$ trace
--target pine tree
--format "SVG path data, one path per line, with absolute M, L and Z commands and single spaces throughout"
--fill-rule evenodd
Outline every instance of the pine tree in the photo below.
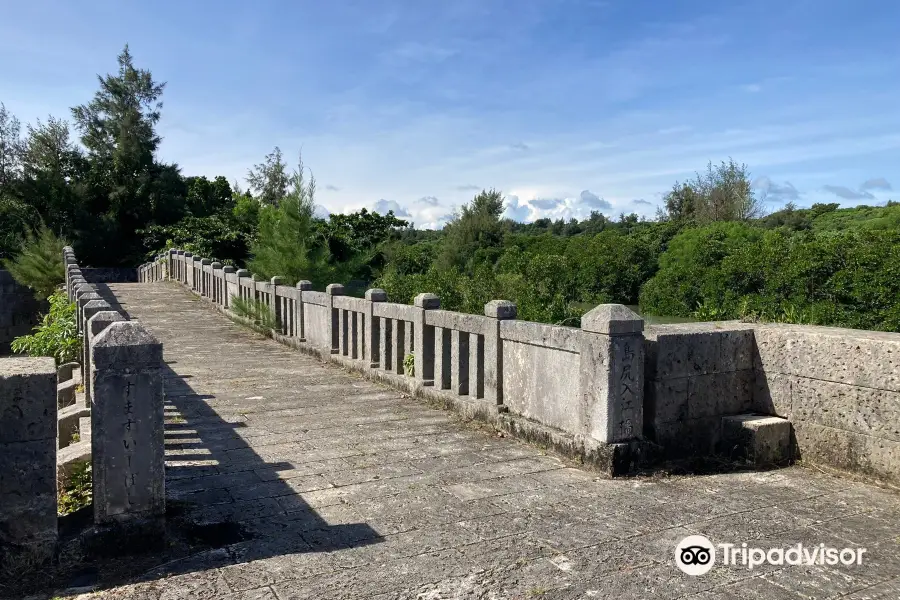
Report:
M 47 298 L 56 291 L 65 280 L 65 268 L 62 257 L 62 248 L 68 244 L 55 235 L 49 228 L 42 224 L 36 236 L 28 230 L 25 235 L 25 240 L 20 251 L 14 258 L 3 260 L 2 265 L 12 276 L 17 282 L 31 288 L 38 299 L 42 300 Z
M 94 245 L 88 248 L 86 260 L 106 262 L 117 256 L 122 262 L 132 262 L 141 256 L 140 239 L 134 232 L 151 220 L 155 204 L 165 204 L 152 198 L 160 173 L 155 162 L 155 153 L 161 140 L 154 129 L 160 118 L 162 104 L 160 100 L 165 84 L 155 82 L 149 70 L 136 69 L 127 44 L 118 58 L 119 69 L 117 75 L 98 76 L 100 87 L 90 103 L 73 108 L 72 112 L 91 166 L 88 184 L 89 201 L 82 216 L 82 228 L 90 231 Z
M 305 278 L 320 287 L 339 280 L 341 275 L 331 262 L 327 246 L 318 234 L 314 222 L 315 177 L 305 180 L 304 172 L 305 168 L 301 156 L 297 168 L 287 180 L 284 195 L 277 199 L 275 204 L 263 205 L 260 210 L 258 239 L 252 248 L 253 259 L 249 262 L 249 269 L 254 273 L 267 279 L 276 276 L 283 276 L 291 283 Z

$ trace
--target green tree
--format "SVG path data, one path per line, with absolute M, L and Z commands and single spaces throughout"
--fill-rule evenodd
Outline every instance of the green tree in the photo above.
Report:
M 21 125 L 18 119 L 7 110 L 4 104 L 0 103 L 0 197 L 10 197 L 14 192 L 14 187 L 21 179 L 23 144 L 21 137 Z
M 191 215 L 198 217 L 205 217 L 221 210 L 230 210 L 233 206 L 233 200 L 231 186 L 225 177 L 221 176 L 216 177 L 214 181 L 210 181 L 204 176 L 199 177 L 189 177 L 184 180 L 187 187 L 186 206 Z
M 278 206 L 282 199 L 288 195 L 292 182 L 280 148 L 276 146 L 272 152 L 266 156 L 264 162 L 256 165 L 248 171 L 247 180 L 256 197 L 261 204 L 267 205 Z
M 282 276 L 292 283 L 302 279 L 310 280 L 319 287 L 342 280 L 343 270 L 340 266 L 331 263 L 327 245 L 321 237 L 316 235 L 314 219 L 315 179 L 311 176 L 308 181 L 304 176 L 304 167 L 301 156 L 297 168 L 289 178 L 286 193 L 273 204 L 264 204 L 260 209 L 258 238 L 251 250 L 252 257 L 248 266 L 252 272 L 266 279 L 276 276 Z
M 464 205 L 445 227 L 445 237 L 437 263 L 438 267 L 445 269 L 454 267 L 464 272 L 471 270 L 474 258 L 480 250 L 495 250 L 493 258 L 498 255 L 505 230 L 501 217 L 503 210 L 503 197 L 501 192 L 495 189 L 491 189 L 482 192 L 475 196 L 471 203 Z
M 757 197 L 752 187 L 749 170 L 745 164 L 740 164 L 730 159 L 715 166 L 710 161 L 705 172 L 696 174 L 692 180 L 682 183 L 676 183 L 664 199 L 666 210 L 658 215 L 663 219 L 679 221 L 687 220 L 702 223 L 721 221 L 748 220 L 762 217 L 764 204 L 762 199 Z
M 44 124 L 39 119 L 35 126 L 27 125 L 28 135 L 23 147 L 23 195 L 41 216 L 44 222 L 53 231 L 68 235 L 72 233 L 74 220 L 81 200 L 78 182 L 88 168 L 86 161 L 70 137 L 68 122 L 50 116 Z
M 127 44 L 118 57 L 119 71 L 114 75 L 98 76 L 100 88 L 90 103 L 72 108 L 72 113 L 90 164 L 89 187 L 90 200 L 82 215 L 82 231 L 103 235 L 102 243 L 95 245 L 86 242 L 99 239 L 83 234 L 81 241 L 87 262 L 110 262 L 116 257 L 130 264 L 140 259 L 141 249 L 135 231 L 148 223 L 153 213 L 152 196 L 158 174 L 154 157 L 160 141 L 155 129 L 160 118 L 161 98 L 165 84 L 155 82 L 150 71 L 136 68 Z M 92 231 L 95 223 L 99 231 Z
M 32 289 L 39 300 L 46 299 L 58 289 L 65 281 L 65 267 L 62 256 L 62 248 L 68 244 L 63 240 L 58 238 L 49 228 L 42 224 L 36 236 L 29 231 L 25 232 L 25 241 L 17 254 L 14 258 L 2 260 L 2 265 L 12 276 L 17 282 Z
M 8 259 L 13 257 L 18 253 L 25 238 L 40 222 L 40 217 L 36 210 L 24 202 L 12 197 L 5 197 L 0 194 L 0 259 Z
M 319 225 L 333 261 L 347 264 L 351 267 L 350 276 L 370 282 L 375 277 L 375 273 L 382 270 L 386 261 L 382 245 L 399 236 L 399 230 L 407 226 L 407 221 L 395 217 L 392 210 L 385 215 L 363 209 L 349 214 L 331 214 L 327 221 L 321 221 Z

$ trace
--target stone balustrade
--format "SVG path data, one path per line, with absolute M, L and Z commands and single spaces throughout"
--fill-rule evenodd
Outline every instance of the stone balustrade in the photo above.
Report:
M 648 443 L 642 436 L 643 357 L 642 319 L 621 305 L 602 306 L 585 316 L 585 328 L 553 327 L 516 320 L 516 306 L 502 299 L 488 303 L 482 316 L 442 310 L 436 294 L 419 294 L 411 305 L 390 302 L 382 289 L 369 289 L 363 298 L 347 296 L 343 285 L 329 284 L 324 291 L 314 291 L 307 280 L 291 286 L 279 276 L 262 282 L 247 270 L 235 270 L 176 249 L 139 268 L 140 282 L 175 279 L 235 319 L 240 317 L 231 310 L 234 299 L 258 302 L 272 313 L 276 325 L 269 333 L 279 341 L 459 411 L 466 416 L 486 420 L 515 433 L 539 439 L 573 455 L 589 459 L 595 468 L 613 475 L 629 470 L 647 454 Z
M 897 430 L 900 400 L 896 362 L 900 352 L 900 335 L 842 329 L 724 322 L 645 326 L 641 318 L 622 305 L 601 305 L 583 316 L 581 329 L 518 321 L 514 304 L 500 300 L 487 303 L 484 316 L 441 310 L 439 297 L 421 293 L 411 305 L 390 302 L 383 290 L 369 289 L 363 298 L 348 297 L 339 283 L 315 292 L 310 282 L 260 281 L 248 271 L 225 267 L 180 250 L 171 250 L 139 268 L 139 281 L 148 282 L 169 278 L 178 281 L 232 317 L 231 298 L 259 301 L 271 311 L 277 322 L 272 338 L 441 404 L 581 458 L 607 474 L 621 473 L 655 456 L 670 458 L 732 451 L 729 431 L 736 423 L 752 432 L 776 422 L 762 417 L 781 417 L 777 430 L 791 432 L 790 456 L 778 456 L 780 463 L 797 458 L 900 483 L 900 434 Z

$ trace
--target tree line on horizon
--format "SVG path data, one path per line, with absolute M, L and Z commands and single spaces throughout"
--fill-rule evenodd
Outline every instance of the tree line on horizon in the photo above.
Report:
M 624 214 L 613 220 L 596 211 L 583 220 L 538 220 L 525 224 L 503 218 L 504 200 L 501 190 L 485 189 L 458 210 L 441 231 L 418 230 L 394 215 L 366 211 L 315 217 L 316 180 L 299 155 L 293 168 L 278 147 L 247 172 L 246 191 L 222 177 L 184 176 L 178 166 L 157 160 L 161 99 L 165 85 L 154 80 L 150 71 L 137 68 L 127 46 L 118 57 L 118 73 L 98 77 L 99 89 L 91 100 L 70 111 L 77 142 L 67 121 L 51 117 L 22 129 L 19 121 L 0 104 L 0 257 L 11 269 L 21 257 L 50 256 L 67 239 L 85 265 L 133 266 L 173 246 L 268 277 L 279 275 L 291 281 L 310 279 L 320 289 L 332 281 L 384 287 L 393 301 L 407 302 L 423 290 L 439 294 L 444 308 L 481 314 L 485 302 L 499 297 L 517 302 L 521 319 L 576 326 L 583 311 L 605 301 L 639 306 L 647 314 L 707 319 L 750 318 L 900 331 L 900 206 L 890 201 L 889 206 L 842 209 L 836 204 L 817 204 L 803 210 L 791 204 L 769 215 L 752 186 L 748 166 L 728 159 L 669 189 L 654 221 Z

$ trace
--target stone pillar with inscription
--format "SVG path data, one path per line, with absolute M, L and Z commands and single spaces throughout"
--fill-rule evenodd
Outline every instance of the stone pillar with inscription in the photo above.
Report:
M 165 514 L 163 358 L 162 345 L 137 321 L 111 322 L 94 340 L 91 345 L 92 427 L 92 457 L 94 517 L 96 526 L 126 525 L 130 526 L 161 525 Z
M 584 315 L 581 320 L 580 362 L 581 420 L 585 436 L 598 442 L 610 444 L 641 439 L 643 431 L 643 319 L 624 305 L 616 304 L 604 304 L 596 307 Z

